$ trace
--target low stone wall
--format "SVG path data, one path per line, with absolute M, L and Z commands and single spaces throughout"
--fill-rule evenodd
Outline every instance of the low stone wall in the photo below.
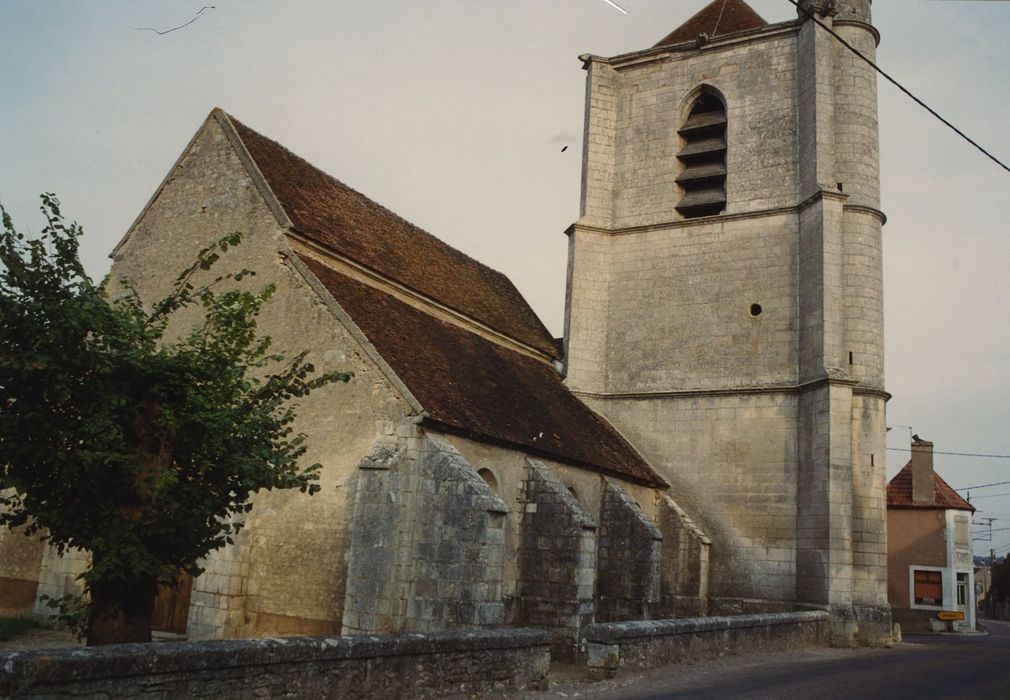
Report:
M 408 698 L 529 688 L 545 688 L 550 662 L 550 635 L 533 629 L 495 629 L 425 635 L 334 637 L 300 637 L 245 640 L 116 645 L 96 648 L 0 653 L 0 698 L 173 698 L 182 697 L 243 698 L 277 696 L 300 698 Z
M 607 623 L 590 625 L 586 631 L 588 662 L 591 678 L 613 677 L 619 669 L 635 670 L 655 667 L 678 662 L 705 660 L 729 654 L 739 654 L 755 651 L 829 645 L 830 615 L 822 611 L 773 613 L 733 616 Z

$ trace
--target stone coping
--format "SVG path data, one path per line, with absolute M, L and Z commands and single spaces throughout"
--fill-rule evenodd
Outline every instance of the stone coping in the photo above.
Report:
M 541 630 L 526 628 L 496 628 L 492 629 L 424 634 L 299 637 L 110 645 L 106 646 L 0 653 L 0 697 L 37 680 L 44 680 L 46 684 L 77 682 L 106 678 L 151 675 L 228 668 L 418 655 L 526 648 L 551 645 L 551 635 Z
M 804 611 L 800 612 L 766 613 L 744 615 L 632 621 L 593 624 L 587 627 L 585 638 L 587 642 L 610 644 L 618 644 L 623 641 L 646 640 L 651 638 L 780 625 L 807 623 L 826 622 L 831 619 L 826 611 Z

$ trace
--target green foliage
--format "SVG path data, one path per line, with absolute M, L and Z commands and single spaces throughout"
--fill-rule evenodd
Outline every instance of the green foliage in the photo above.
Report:
M 988 598 L 996 602 L 1002 603 L 1010 600 L 1010 556 L 1006 556 L 992 566 L 992 574 L 991 585 L 988 594 Z
M 83 576 L 86 587 L 109 581 L 171 580 L 176 570 L 199 574 L 195 561 L 231 541 L 251 507 L 249 496 L 262 489 L 295 489 L 314 494 L 320 465 L 298 466 L 306 449 L 304 436 L 294 433 L 292 401 L 328 383 L 350 379 L 345 373 L 315 374 L 304 353 L 290 360 L 270 352 L 270 338 L 257 336 L 256 318 L 274 290 L 245 291 L 233 284 L 254 273 L 244 270 L 197 283 L 242 236 L 235 232 L 200 252 L 195 262 L 180 274 L 170 295 L 147 309 L 131 288 L 111 302 L 104 284 L 93 283 L 77 256 L 81 227 L 64 222 L 55 196 L 43 194 L 41 207 L 48 224 L 37 239 L 18 233 L 5 210 L 0 241 L 0 525 L 17 526 L 48 539 L 61 553 L 72 546 L 92 552 L 92 566 Z M 165 337 L 172 315 L 189 307 L 202 308 L 202 322 L 180 338 Z
M 78 640 L 84 639 L 87 634 L 92 612 L 89 600 L 83 595 L 69 593 L 57 598 L 43 594 L 39 600 L 55 611 L 51 614 L 51 618 L 61 624 L 77 636 Z

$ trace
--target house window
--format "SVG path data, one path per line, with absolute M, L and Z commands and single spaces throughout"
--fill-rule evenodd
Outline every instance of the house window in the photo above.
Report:
M 966 573 L 957 573 L 956 579 L 957 587 L 957 603 L 958 607 L 967 607 L 968 576 Z
M 942 571 L 914 570 L 913 574 L 914 604 L 942 607 L 943 602 Z
M 955 536 L 954 543 L 955 547 L 967 549 L 970 545 L 970 517 L 966 515 L 955 515 L 954 523 L 955 525 Z
M 708 91 L 703 91 L 693 102 L 687 118 L 678 132 L 682 139 L 682 146 L 677 156 L 683 165 L 683 169 L 676 180 L 682 191 L 682 196 L 676 208 L 686 219 L 718 214 L 726 209 L 726 192 L 727 112 L 724 104 L 718 96 Z

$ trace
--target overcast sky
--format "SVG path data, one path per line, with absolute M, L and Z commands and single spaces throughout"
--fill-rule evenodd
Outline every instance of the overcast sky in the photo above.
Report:
M 218 0 L 188 27 L 163 35 L 135 28 L 170 29 L 194 18 L 202 2 L 154 1 L 0 1 L 0 200 L 17 221 L 38 230 L 37 194 L 57 192 L 66 214 L 86 227 L 82 256 L 94 276 L 108 271 L 107 257 L 212 107 L 218 106 L 433 234 L 511 277 L 556 336 L 562 332 L 566 246 L 563 231 L 578 215 L 584 82 L 578 54 L 612 55 L 648 47 L 704 5 L 704 0 L 616 0 L 627 16 L 600 0 L 339 0 L 292 2 Z M 1010 174 L 978 153 L 895 89 L 879 82 L 883 208 L 890 219 L 884 229 L 887 380 L 889 425 L 908 426 L 944 451 L 1010 455 L 1010 243 Z M 1010 163 L 1010 1 L 877 0 L 874 20 L 882 35 L 878 63 L 1002 160 Z M 937 470 L 954 488 L 1010 480 L 1010 460 L 937 456 Z M 994 546 L 1010 546 L 1010 490 L 1010 485 L 974 491 L 979 519 L 996 516 Z M 786 0 L 752 0 L 751 5 L 769 22 L 792 19 L 796 12 Z M 888 478 L 906 463 L 908 454 L 895 450 L 888 453 Z M 888 446 L 908 449 L 909 430 L 895 426 Z

